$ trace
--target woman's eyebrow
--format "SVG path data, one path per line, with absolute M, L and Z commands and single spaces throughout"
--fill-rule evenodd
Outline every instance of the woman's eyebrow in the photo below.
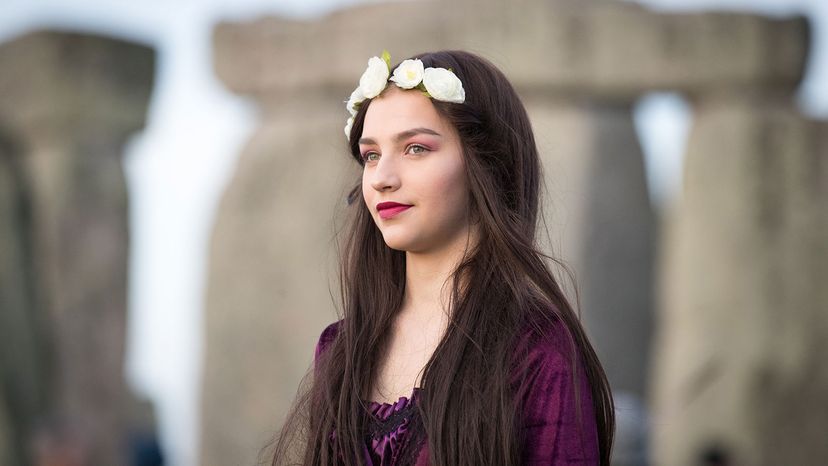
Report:
M 427 134 L 434 135 L 439 137 L 443 136 L 441 134 L 431 129 L 423 127 L 415 128 L 401 132 L 394 136 L 394 141 L 398 143 L 408 138 L 417 134 Z M 359 144 L 364 144 L 368 145 L 373 144 L 377 144 L 375 140 L 371 138 L 364 137 L 359 139 Z

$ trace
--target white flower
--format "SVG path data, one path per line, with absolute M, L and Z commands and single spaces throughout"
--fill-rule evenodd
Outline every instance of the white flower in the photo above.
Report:
M 367 98 L 373 98 L 380 94 L 387 84 L 389 73 L 388 64 L 380 58 L 375 56 L 369 59 L 367 68 L 359 80 L 361 92 Z
M 351 131 L 354 121 L 354 117 L 352 116 L 350 117 L 349 117 L 346 123 L 344 130 L 346 137 L 349 141 L 350 139 L 350 135 Z
M 421 60 L 417 59 L 407 59 L 402 62 L 394 71 L 393 75 L 390 80 L 396 83 L 397 86 L 404 89 L 410 89 L 415 87 L 422 81 L 424 72 L 424 66 Z
M 355 115 L 357 112 L 357 106 L 366 99 L 362 92 L 361 87 L 357 87 L 351 94 L 346 104 L 347 109 L 351 115 Z
M 427 68 L 424 70 L 423 83 L 430 96 L 438 100 L 456 103 L 463 103 L 465 99 L 465 93 L 460 79 L 451 71 L 444 68 Z
M 457 103 L 463 103 L 465 99 L 465 92 L 462 82 L 450 69 L 440 68 L 424 68 L 422 61 L 418 59 L 408 59 L 399 64 L 393 73 L 393 77 L 389 79 L 391 63 L 389 53 L 383 49 L 382 57 L 373 56 L 368 61 L 368 66 L 360 78 L 359 85 L 351 94 L 346 102 L 346 108 L 350 115 L 343 130 L 349 140 L 355 117 L 362 102 L 378 96 L 387 86 L 389 81 L 393 82 L 400 88 L 425 90 L 426 94 L 436 100 Z

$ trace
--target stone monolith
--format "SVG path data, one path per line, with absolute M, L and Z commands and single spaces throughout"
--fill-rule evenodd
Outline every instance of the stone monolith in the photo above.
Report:
M 663 261 L 664 283 L 660 299 L 662 312 L 655 353 L 653 444 L 654 464 L 684 466 L 707 464 L 747 465 L 818 464 L 828 457 L 828 367 L 825 363 L 828 347 L 828 195 L 828 124 L 806 119 L 794 109 L 789 96 L 730 96 L 696 101 L 696 117 L 688 142 L 682 198 L 668 225 Z
M 128 201 L 121 155 L 127 139 L 144 125 L 154 73 L 154 52 L 148 47 L 119 40 L 69 32 L 40 31 L 28 33 L 0 46 L 0 133 L 13 142 L 2 155 L 18 167 L 12 174 L 16 191 L 8 210 L 3 209 L 3 230 L 13 230 L 21 247 L 2 257 L 2 270 L 18 268 L 14 278 L 20 287 L 17 302 L 0 309 L 6 318 L 15 318 L 13 328 L 3 328 L 0 333 L 9 332 L 22 340 L 9 364 L 14 367 L 26 366 L 30 377 L 15 378 L 7 388 L 13 408 L 31 398 L 45 397 L 46 412 L 38 412 L 37 432 L 32 432 L 33 418 L 15 423 L 27 430 L 19 435 L 20 448 L 31 452 L 33 437 L 37 437 L 42 462 L 56 451 L 71 451 L 82 464 L 125 464 L 126 410 L 129 398 L 124 379 L 123 361 L 127 305 Z M 44 371 L 39 363 L 45 351 L 51 366 Z M 19 388 L 24 384 L 33 385 L 32 394 Z M 45 378 L 51 382 L 45 388 L 40 381 Z M 24 361 L 37 361 L 29 367 Z

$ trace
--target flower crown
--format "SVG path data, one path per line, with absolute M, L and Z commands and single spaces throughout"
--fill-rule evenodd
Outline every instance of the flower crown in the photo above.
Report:
M 346 108 L 351 115 L 348 119 L 344 130 L 347 138 L 350 139 L 350 134 L 354 119 L 359 107 L 364 100 L 378 96 L 386 87 L 389 81 L 394 82 L 399 88 L 406 89 L 416 88 L 429 97 L 441 101 L 456 103 L 463 103 L 465 99 L 465 92 L 461 82 L 451 69 L 429 67 L 424 69 L 422 61 L 418 59 L 407 59 L 400 63 L 389 79 L 391 72 L 390 55 L 385 49 L 380 57 L 371 57 L 368 61 L 368 66 L 359 81 L 359 85 L 352 93 L 346 103 Z

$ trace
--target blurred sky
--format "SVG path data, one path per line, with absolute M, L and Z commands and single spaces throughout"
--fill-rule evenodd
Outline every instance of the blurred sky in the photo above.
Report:
M 353 0 L 166 0 L 1 0 L 0 5 L 0 42 L 37 27 L 84 31 L 126 38 L 155 47 L 159 55 L 156 82 L 145 131 L 132 138 L 124 157 L 131 207 L 131 229 L 129 323 L 126 375 L 134 391 L 156 402 L 161 438 L 171 466 L 194 466 L 197 448 L 198 402 L 202 341 L 202 300 L 209 235 L 220 195 L 232 175 L 240 148 L 257 124 L 254 105 L 225 91 L 212 74 L 210 40 L 213 24 L 223 19 L 251 19 L 266 13 L 307 18 L 361 1 Z M 689 106 L 678 94 L 656 93 L 642 97 L 636 106 L 635 119 L 646 157 L 647 176 L 655 207 L 671 202 L 679 185 L 684 144 L 692 114 Z M 778 16 L 804 12 L 814 21 L 813 44 L 806 79 L 799 93 L 799 103 L 805 114 L 828 118 L 828 0 L 641 0 L 645 4 L 668 11 L 707 9 L 761 12 Z

